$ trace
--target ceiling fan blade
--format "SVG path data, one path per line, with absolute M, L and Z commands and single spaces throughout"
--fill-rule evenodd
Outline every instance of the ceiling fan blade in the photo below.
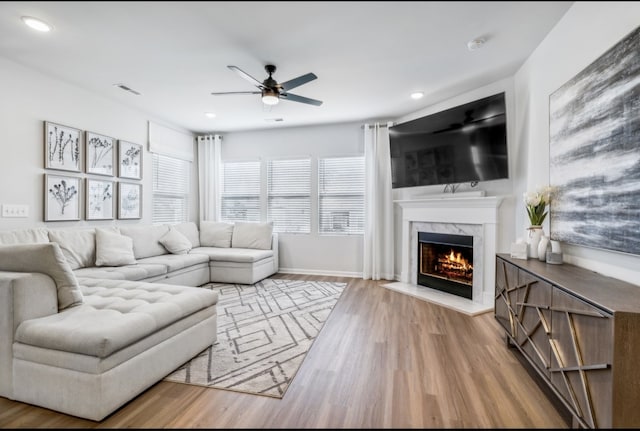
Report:
M 287 100 L 294 101 L 317 106 L 320 106 L 323 102 L 318 100 L 305 97 L 289 93 L 282 93 L 281 92 L 280 97 Z
M 311 81 L 317 79 L 317 76 L 313 73 L 308 73 L 308 74 L 300 76 L 280 84 L 280 87 L 285 91 L 292 89 Z
M 212 92 L 211 95 L 228 95 L 247 94 L 261 94 L 261 92 L 257 91 L 244 91 L 240 92 Z
M 264 86 L 262 83 L 239 68 L 236 66 L 230 65 L 226 67 L 230 68 L 229 69 L 234 71 L 242 77 L 254 85 L 255 85 L 259 88 L 264 88 Z

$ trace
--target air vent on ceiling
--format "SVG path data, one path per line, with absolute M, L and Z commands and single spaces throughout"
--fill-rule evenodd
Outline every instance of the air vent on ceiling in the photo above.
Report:
M 282 122 L 283 120 L 283 118 L 268 118 L 266 119 L 265 120 L 265 121 L 270 122 Z
M 137 91 L 132 89 L 124 84 L 120 83 L 117 83 L 113 85 L 125 91 L 131 92 L 132 93 L 136 95 L 141 95 L 141 93 Z

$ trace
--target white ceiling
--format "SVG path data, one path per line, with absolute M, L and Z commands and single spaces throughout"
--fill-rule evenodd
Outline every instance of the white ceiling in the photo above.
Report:
M 513 75 L 573 2 L 385 2 L 143 2 L 0 2 L 0 55 L 46 74 L 120 102 L 194 132 L 220 132 L 277 127 L 396 118 L 445 99 Z M 260 81 L 266 78 L 265 63 L 278 66 L 274 76 L 279 83 L 313 71 L 319 78 L 290 92 L 325 102 L 318 107 L 285 100 L 270 108 L 262 104 L 259 95 L 211 96 L 211 92 L 257 90 L 225 66 L 235 65 Z M 19 18 L 24 15 L 36 16 L 55 26 L 51 33 L 38 33 L 26 27 Z M 488 40 L 482 49 L 470 52 L 466 46 L 468 40 L 482 36 Z M 120 82 L 143 94 L 138 97 L 113 86 Z M 423 91 L 426 97 L 417 101 L 408 97 L 414 91 Z M 204 112 L 216 112 L 216 119 L 205 118 Z M 284 118 L 279 124 L 265 121 L 273 118 Z

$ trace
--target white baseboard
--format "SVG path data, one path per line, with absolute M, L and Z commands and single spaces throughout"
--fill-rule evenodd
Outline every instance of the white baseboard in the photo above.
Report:
M 348 277 L 355 278 L 362 278 L 362 273 L 354 272 L 341 271 L 319 270 L 304 269 L 288 268 L 279 268 L 278 273 L 287 274 L 309 275 L 328 276 Z

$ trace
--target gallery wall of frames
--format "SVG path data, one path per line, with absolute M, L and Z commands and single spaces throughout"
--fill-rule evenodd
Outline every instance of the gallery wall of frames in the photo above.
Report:
M 91 131 L 87 131 L 44 120 L 44 137 L 45 167 L 44 180 L 44 221 L 61 221 L 85 220 L 137 219 L 142 218 L 142 184 L 143 148 L 142 144 L 134 143 Z

